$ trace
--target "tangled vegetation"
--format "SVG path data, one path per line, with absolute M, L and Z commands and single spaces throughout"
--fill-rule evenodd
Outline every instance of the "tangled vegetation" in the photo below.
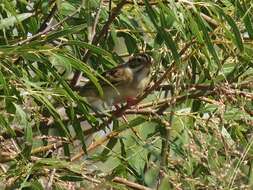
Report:
M 253 146 L 252 128 L 253 124 L 253 3 L 249 0 L 200 1 L 194 0 L 76 0 L 5 0 L 0 2 L 0 60 L 0 189 L 156 189 L 162 190 L 173 189 L 253 189 Z M 85 99 L 75 89 L 75 84 L 90 80 L 100 92 L 101 73 L 127 60 L 129 56 L 143 51 L 152 56 L 154 63 L 152 70 L 152 80 L 146 90 L 137 97 L 136 105 L 130 107 L 125 104 L 120 105 L 120 109 L 105 110 L 102 114 L 93 110 Z

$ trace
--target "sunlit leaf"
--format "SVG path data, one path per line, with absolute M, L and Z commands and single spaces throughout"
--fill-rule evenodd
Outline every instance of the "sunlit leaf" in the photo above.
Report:
M 23 14 L 19 14 L 15 16 L 11 16 L 7 18 L 1 19 L 0 22 L 0 30 L 5 29 L 3 28 L 7 28 L 14 25 L 15 24 L 24 20 L 34 15 L 32 14 L 34 13 L 21 13 Z

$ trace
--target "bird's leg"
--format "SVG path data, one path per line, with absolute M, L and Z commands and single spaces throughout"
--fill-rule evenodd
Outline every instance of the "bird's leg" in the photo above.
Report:
M 126 97 L 126 104 L 127 108 L 132 108 L 130 107 L 135 106 L 137 107 L 137 111 L 138 109 L 137 103 L 138 103 L 136 98 L 134 97 Z M 115 103 L 117 104 L 114 104 L 114 105 L 116 109 L 116 116 L 118 112 L 120 115 L 119 110 L 120 112 L 120 108 L 119 104 Z M 127 123 L 129 123 L 125 115 L 126 114 L 122 114 L 122 116 L 123 120 Z
M 135 97 L 127 97 L 126 99 L 127 103 L 127 107 L 130 108 L 133 106 L 135 107 L 137 111 L 139 111 L 139 107 L 137 103 L 138 103 L 138 99 Z
M 120 110 L 120 106 L 117 104 L 114 105 L 116 109 L 115 111 L 117 116 L 117 112 L 118 114 Z M 129 123 L 125 115 L 126 114 L 123 114 L 121 115 L 124 121 L 128 124 Z
M 129 107 L 133 106 L 137 104 L 137 98 L 135 97 L 127 97 L 126 100 L 128 108 Z
M 139 110 L 138 104 L 136 103 L 138 103 L 138 99 L 134 97 L 127 97 L 126 100 L 127 105 L 125 105 L 129 108 L 133 106 L 135 106 L 137 111 Z M 138 131 L 134 128 L 131 128 L 131 130 L 137 137 L 138 138 L 141 140 L 142 140 L 139 134 L 138 135 Z

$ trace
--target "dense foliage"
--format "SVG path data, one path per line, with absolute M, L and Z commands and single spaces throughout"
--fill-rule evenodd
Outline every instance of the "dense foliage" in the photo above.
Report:
M 253 20 L 252 1 L 226 0 L 222 1 L 174 0 L 170 1 L 154 0 L 51 0 L 2 0 L 0 4 L 0 56 L 1 60 L 0 69 L 0 185 L 1 189 L 83 189 L 132 189 L 253 189 L 252 131 L 253 123 Z M 77 91 L 73 90 L 80 73 L 82 72 L 81 83 L 88 78 L 102 95 L 100 83 L 101 73 L 127 60 L 130 55 L 145 51 L 151 55 L 155 63 L 152 69 L 152 81 L 144 93 L 138 97 L 139 104 L 130 108 L 123 103 L 120 110 L 105 110 L 105 113 L 94 113 L 84 97 L 80 96 Z M 128 121 L 122 119 L 123 112 Z

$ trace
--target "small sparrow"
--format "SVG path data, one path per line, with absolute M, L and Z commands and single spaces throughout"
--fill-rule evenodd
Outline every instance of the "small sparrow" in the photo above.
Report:
M 98 92 L 94 85 L 90 82 L 83 86 L 79 88 L 80 95 L 86 97 L 88 101 L 92 106 L 97 108 L 101 107 L 101 103 L 105 103 L 109 106 L 111 106 L 128 101 L 133 100 L 141 93 L 142 93 L 145 88 L 148 84 L 150 79 L 150 74 L 152 62 L 152 58 L 148 54 L 144 53 L 140 53 L 132 57 L 126 62 L 111 69 L 102 74 L 103 77 L 109 81 L 112 85 L 109 84 L 102 80 L 99 82 L 103 90 L 103 97 L 100 97 Z

